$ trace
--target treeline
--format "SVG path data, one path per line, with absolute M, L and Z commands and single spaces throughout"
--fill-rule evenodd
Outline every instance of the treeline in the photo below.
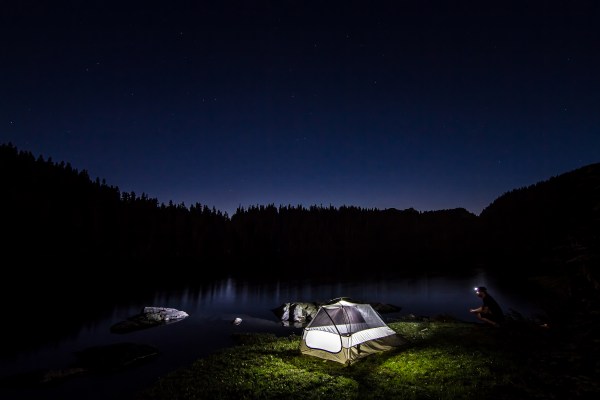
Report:
M 433 211 L 365 209 L 351 206 L 336 207 L 259 205 L 236 210 L 233 216 L 198 203 L 191 206 L 163 204 L 143 193 L 125 192 L 98 179 L 92 180 L 84 169 L 80 171 L 63 162 L 57 163 L 6 144 L 0 147 L 0 171 L 2 226 L 4 238 L 2 253 L 5 260 L 16 260 L 12 274 L 23 273 L 16 266 L 35 263 L 42 268 L 39 276 L 53 279 L 65 275 L 74 264 L 82 279 L 120 279 L 125 282 L 148 281 L 162 282 L 166 279 L 190 280 L 219 275 L 271 276 L 304 278 L 315 272 L 322 278 L 359 273 L 386 276 L 420 271 L 459 272 L 477 267 L 504 268 L 563 263 L 575 255 L 591 260 L 598 255 L 600 164 L 595 164 L 526 188 L 517 189 L 498 198 L 479 217 L 463 209 Z
M 2 228 L 5 239 L 2 244 L 2 256 L 15 262 L 15 266 L 35 265 L 41 276 L 55 278 L 67 276 L 67 268 L 74 266 L 68 273 L 79 272 L 93 279 L 107 277 L 125 280 L 141 279 L 155 271 L 155 267 L 163 263 L 165 270 L 173 271 L 173 267 L 186 262 L 194 262 L 199 269 L 215 261 L 223 261 L 227 244 L 226 233 L 228 217 L 219 211 L 197 204 L 188 208 L 182 205 L 162 204 L 143 193 L 121 192 L 118 187 L 110 186 L 103 180 L 91 180 L 86 170 L 79 171 L 66 162 L 54 163 L 51 158 L 36 157 L 30 152 L 17 150 L 14 145 L 0 145 L 0 173 Z M 8 268 L 9 272 L 19 274 L 20 270 Z
M 585 274 L 600 265 L 600 163 L 595 163 L 562 174 L 526 187 L 516 189 L 504 194 L 491 203 L 480 215 L 480 224 L 486 236 L 483 243 L 488 265 L 501 269 L 511 265 L 516 265 L 532 272 L 552 273 L 567 270 L 578 270 Z
M 410 273 L 427 268 L 443 268 L 460 263 L 473 264 L 473 254 L 468 251 L 475 239 L 477 217 L 463 209 L 420 213 L 413 209 L 401 210 L 389 210 L 364 209 L 357 207 L 298 207 L 269 205 L 240 209 L 233 215 L 230 225 L 232 230 L 231 243 L 236 266 L 246 262 L 258 266 L 277 266 L 273 270 L 281 274 L 303 277 L 308 273 L 317 272 L 320 277 L 349 277 L 357 272 L 362 276 L 367 275 L 371 276 Z

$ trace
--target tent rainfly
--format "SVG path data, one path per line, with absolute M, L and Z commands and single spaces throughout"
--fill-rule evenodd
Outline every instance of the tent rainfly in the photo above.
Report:
M 342 298 L 333 300 L 327 304 L 320 306 L 315 316 L 304 329 L 299 351 L 303 354 L 314 356 L 348 365 L 368 355 L 385 351 L 406 343 L 404 339 L 388 326 L 370 304 L 360 304 Z

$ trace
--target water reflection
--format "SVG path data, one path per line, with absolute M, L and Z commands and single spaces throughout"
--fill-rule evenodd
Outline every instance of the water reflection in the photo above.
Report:
M 389 280 L 340 281 L 327 283 L 306 281 L 286 282 L 250 282 L 231 278 L 213 282 L 204 286 L 189 287 L 177 293 L 157 293 L 154 299 L 155 304 L 170 304 L 187 310 L 192 313 L 205 315 L 216 312 L 227 313 L 243 313 L 261 316 L 270 315 L 270 310 L 284 303 L 291 302 L 313 302 L 322 303 L 338 297 L 349 297 L 356 301 L 363 302 L 392 304 L 401 307 L 404 313 L 410 313 L 420 315 L 448 315 L 460 320 L 472 318 L 466 311 L 480 301 L 473 294 L 473 286 L 486 286 L 506 311 L 513 309 L 525 315 L 535 312 L 535 308 L 517 287 L 500 282 L 482 272 L 466 277 L 456 277 L 424 276 L 416 278 Z
M 401 308 L 400 315 L 448 315 L 460 320 L 476 322 L 467 309 L 480 305 L 480 299 L 473 294 L 472 287 L 482 285 L 487 287 L 506 312 L 513 309 L 526 316 L 534 315 L 536 306 L 511 283 L 502 283 L 480 271 L 470 276 L 456 277 L 423 276 L 409 279 L 321 282 L 306 281 L 284 282 L 261 282 L 229 279 L 193 285 L 177 290 L 161 291 L 148 296 L 132 298 L 125 304 L 114 305 L 112 312 L 106 313 L 84 327 L 75 335 L 34 351 L 21 354 L 9 360 L 0 360 L 0 376 L 4 377 L 37 369 L 53 369 L 66 367 L 73 358 L 73 353 L 92 346 L 101 346 L 124 342 L 145 344 L 158 348 L 161 355 L 146 365 L 112 375 L 85 378 L 85 385 L 80 378 L 51 388 L 44 388 L 43 392 L 14 388 L 7 391 L 0 387 L 0 399 L 36 397 L 47 399 L 106 399 L 131 398 L 134 392 L 152 383 L 162 375 L 235 343 L 233 334 L 244 332 L 270 332 L 278 335 L 301 334 L 301 329 L 283 326 L 272 310 L 285 303 L 294 302 L 325 302 L 334 298 L 347 297 L 360 302 L 392 304 Z M 184 311 L 190 316 L 180 322 L 125 334 L 111 333 L 110 327 L 116 323 L 138 313 L 146 306 L 169 307 Z M 243 323 L 236 325 L 231 323 L 236 318 L 241 318 Z

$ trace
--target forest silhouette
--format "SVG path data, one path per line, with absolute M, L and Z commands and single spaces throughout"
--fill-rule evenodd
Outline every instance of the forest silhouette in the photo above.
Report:
M 18 268 L 7 268 L 9 274 L 30 274 L 21 264 L 58 265 L 40 273 L 44 279 L 53 279 L 62 267 L 101 272 L 108 281 L 139 282 L 147 276 L 152 282 L 151 271 L 167 267 L 172 274 L 181 273 L 191 280 L 216 275 L 251 276 L 260 278 L 310 276 L 317 273 L 320 278 L 335 277 L 342 269 L 346 275 L 368 270 L 369 274 L 404 275 L 420 271 L 439 273 L 459 273 L 478 268 L 539 272 L 564 267 L 567 261 L 585 263 L 598 255 L 600 163 L 586 166 L 529 186 L 513 190 L 497 198 L 477 216 L 462 208 L 420 212 L 414 209 L 368 209 L 352 206 L 332 207 L 270 204 L 238 208 L 232 216 L 199 203 L 187 207 L 183 204 L 161 203 L 143 193 L 126 192 L 99 179 L 92 180 L 86 170 L 79 171 L 63 161 L 57 163 L 18 149 L 10 143 L 0 146 L 3 226 L 5 240 L 2 253 L 6 258 L 18 261 Z

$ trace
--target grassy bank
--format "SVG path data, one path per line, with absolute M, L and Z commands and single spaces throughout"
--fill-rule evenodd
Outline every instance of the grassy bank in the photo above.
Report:
M 436 318 L 429 320 L 390 322 L 389 326 L 408 340 L 407 344 L 391 351 L 367 357 L 350 366 L 299 354 L 300 336 L 278 337 L 271 335 L 238 335 L 239 345 L 198 360 L 190 366 L 176 371 L 162 378 L 149 388 L 138 395 L 138 400 L 163 399 L 389 399 L 566 399 L 595 397 L 600 392 L 597 380 L 597 361 L 588 359 L 595 355 L 581 353 L 586 343 L 572 343 L 569 331 L 543 327 L 527 321 L 512 320 L 504 327 L 498 329 L 474 324 Z

